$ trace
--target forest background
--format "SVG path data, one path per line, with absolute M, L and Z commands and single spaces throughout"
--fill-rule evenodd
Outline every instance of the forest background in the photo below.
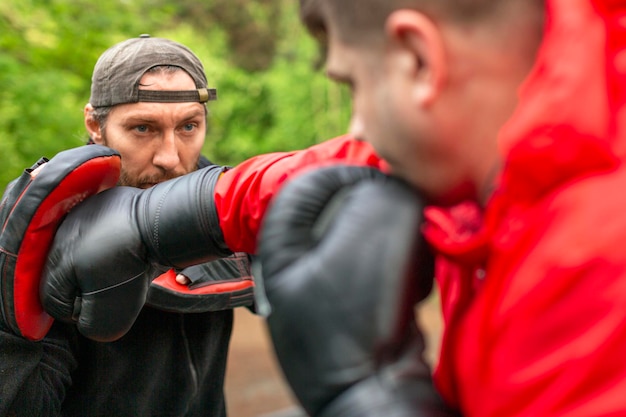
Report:
M 319 53 L 313 40 L 304 30 L 298 19 L 298 2 L 290 0 L 138 0 L 97 1 L 88 0 L 1 0 L 0 5 L 0 168 L 0 193 L 7 183 L 43 156 L 50 158 L 60 151 L 82 145 L 87 140 L 82 111 L 89 98 L 91 73 L 99 55 L 115 43 L 142 34 L 173 39 L 190 47 L 202 59 L 210 86 L 218 89 L 218 100 L 209 104 L 209 128 L 203 153 L 217 164 L 234 165 L 255 154 L 304 148 L 345 132 L 350 115 L 349 92 L 325 79 L 319 64 Z

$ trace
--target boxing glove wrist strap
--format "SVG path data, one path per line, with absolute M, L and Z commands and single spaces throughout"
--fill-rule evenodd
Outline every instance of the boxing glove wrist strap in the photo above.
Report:
M 149 254 L 157 262 L 164 265 L 180 268 L 230 255 L 232 253 L 225 244 L 214 202 L 214 187 L 219 177 L 226 168 L 219 166 L 210 166 L 181 177 L 158 184 L 137 196 L 136 207 L 140 232 Z

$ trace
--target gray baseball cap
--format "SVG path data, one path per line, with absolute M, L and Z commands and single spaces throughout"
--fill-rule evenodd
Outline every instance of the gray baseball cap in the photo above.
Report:
M 133 38 L 114 45 L 103 53 L 98 60 L 93 70 L 90 102 L 93 107 L 100 107 L 113 106 L 119 104 L 141 102 L 198 102 L 203 103 L 217 98 L 216 88 L 207 88 L 207 81 L 203 66 L 197 56 L 186 46 L 168 39 L 151 37 L 147 35 L 142 35 L 137 38 Z M 139 82 L 146 71 L 156 66 L 178 66 L 187 72 L 195 82 L 196 90 L 177 91 L 169 90 L 149 90 L 139 89 Z

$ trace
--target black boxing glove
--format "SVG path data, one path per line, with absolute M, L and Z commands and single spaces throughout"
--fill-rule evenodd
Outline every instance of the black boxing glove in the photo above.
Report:
M 59 227 L 50 251 L 42 279 L 41 294 L 43 306 L 52 317 L 66 321 L 76 321 L 79 332 L 92 339 L 102 341 L 111 341 L 123 336 L 131 327 L 145 302 L 150 281 L 169 267 L 179 268 L 227 256 L 232 253 L 225 245 L 213 199 L 214 186 L 224 167 L 210 166 L 181 177 L 164 182 L 144 190 L 128 187 L 115 187 L 86 200 L 70 212 Z
M 278 361 L 293 392 L 309 415 L 328 417 L 348 416 L 361 417 L 447 416 L 453 414 L 443 403 L 433 386 L 430 370 L 423 358 L 424 342 L 415 320 L 414 305 L 431 291 L 434 261 L 420 235 L 422 204 L 414 192 L 404 183 L 369 168 L 353 167 L 331 167 L 303 175 L 287 184 L 275 199 L 265 218 L 259 240 L 260 273 L 255 275 L 257 291 L 264 290 L 265 298 L 257 298 L 258 312 L 265 314 Z

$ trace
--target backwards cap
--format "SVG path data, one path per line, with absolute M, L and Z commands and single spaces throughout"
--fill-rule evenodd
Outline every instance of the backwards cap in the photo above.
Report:
M 144 102 L 198 102 L 203 103 L 217 98 L 216 90 L 207 88 L 207 81 L 202 63 L 192 51 L 183 45 L 167 39 L 159 38 L 153 38 L 148 35 L 142 35 L 137 38 L 133 38 L 117 44 L 105 51 L 98 60 L 93 71 L 90 102 L 93 107 L 104 107 L 127 103 Z M 189 74 L 194 81 L 197 89 L 181 91 L 161 90 L 145 90 L 139 89 L 139 83 L 146 71 L 155 66 L 173 66 L 180 67 Z

